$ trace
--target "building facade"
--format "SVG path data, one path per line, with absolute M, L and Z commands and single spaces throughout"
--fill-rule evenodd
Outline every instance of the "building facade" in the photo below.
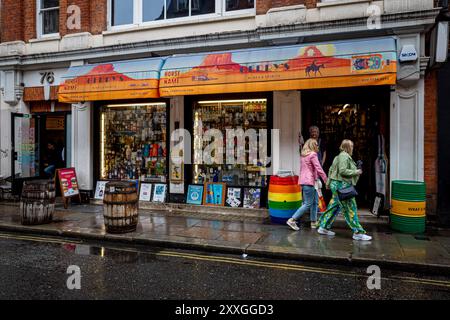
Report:
M 439 222 L 446 225 L 450 225 L 450 172 L 446 164 L 450 158 L 450 154 L 446 146 L 450 143 L 449 136 L 450 138 L 449 130 L 446 125 L 449 120 L 449 103 L 447 95 L 449 87 L 448 80 L 450 76 L 450 66 L 448 59 L 450 49 L 448 27 L 450 20 L 450 15 L 448 5 L 448 1 L 445 0 L 438 3 L 441 8 L 441 13 L 438 19 L 438 23 L 431 39 L 432 43 L 435 43 L 436 59 L 433 65 L 432 79 L 429 83 L 427 90 L 431 99 L 433 107 L 428 109 L 437 115 L 436 120 L 433 124 L 433 133 L 436 132 L 436 136 L 433 135 L 434 143 L 429 143 L 435 146 L 438 157 L 433 163 L 437 168 L 438 183 L 436 192 L 437 208 L 437 214 Z
M 436 112 L 426 90 L 437 78 L 427 73 L 430 57 L 427 39 L 440 11 L 434 0 L 347 0 L 343 1 L 291 0 L 187 0 L 183 1 L 107 0 L 16 1 L 2 0 L 0 58 L 1 88 L 0 167 L 2 175 L 26 178 L 42 174 L 46 141 L 61 145 L 65 165 L 76 168 L 81 189 L 94 192 L 98 180 L 137 179 L 143 182 L 167 184 L 168 202 L 185 203 L 189 184 L 200 185 L 207 182 L 222 182 L 233 188 L 261 189 L 263 207 L 267 200 L 267 174 L 286 170 L 299 173 L 299 143 L 309 136 L 308 128 L 314 124 L 322 130 L 324 167 L 328 167 L 342 137 L 356 141 L 356 158 L 363 161 L 365 175 L 360 184 L 363 205 L 370 207 L 377 192 L 389 196 L 390 181 L 399 179 L 427 181 L 430 219 L 436 214 L 438 187 L 437 175 Z M 258 153 L 263 149 L 270 160 L 259 158 L 250 163 L 247 148 L 244 164 L 206 163 L 203 152 L 205 137 L 214 130 L 226 137 L 228 129 L 254 130 L 258 135 Z M 178 145 L 172 131 L 184 128 L 190 133 L 190 139 L 184 138 L 183 166 L 172 165 L 170 156 Z M 226 146 L 234 136 L 222 139 L 221 158 L 227 158 Z M 262 139 L 262 131 L 267 130 L 267 139 Z M 232 154 L 239 154 L 232 142 Z

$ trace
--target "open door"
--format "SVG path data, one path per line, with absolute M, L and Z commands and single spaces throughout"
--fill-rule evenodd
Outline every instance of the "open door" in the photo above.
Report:
M 39 141 L 39 116 L 24 114 L 12 113 L 12 136 L 12 167 L 11 171 L 13 180 L 12 184 L 13 194 L 20 195 L 23 185 L 23 181 L 38 178 L 40 173 L 39 162 L 40 158 Z

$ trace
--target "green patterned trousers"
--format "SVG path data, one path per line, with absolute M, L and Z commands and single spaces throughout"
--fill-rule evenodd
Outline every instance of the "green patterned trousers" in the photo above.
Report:
M 366 232 L 360 223 L 357 213 L 357 206 L 356 199 L 354 198 L 344 201 L 340 201 L 338 195 L 337 190 L 350 186 L 349 184 L 341 181 L 332 180 L 330 187 L 332 194 L 332 198 L 327 208 L 326 212 L 323 213 L 319 221 L 321 227 L 328 230 L 331 228 L 338 214 L 342 211 L 346 222 L 351 229 L 352 229 L 354 233 L 360 233 L 365 234 Z

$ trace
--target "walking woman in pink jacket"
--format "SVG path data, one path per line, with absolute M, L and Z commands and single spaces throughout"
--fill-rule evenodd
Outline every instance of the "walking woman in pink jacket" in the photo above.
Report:
M 297 222 L 306 212 L 310 211 L 311 217 L 311 227 L 316 229 L 317 225 L 318 194 L 315 186 L 320 176 L 325 184 L 327 181 L 327 177 L 319 161 L 318 156 L 319 147 L 316 139 L 308 139 L 304 145 L 301 154 L 300 183 L 302 187 L 303 200 L 303 204 L 297 211 L 292 218 L 287 221 L 287 223 L 292 229 L 296 231 L 300 230 Z

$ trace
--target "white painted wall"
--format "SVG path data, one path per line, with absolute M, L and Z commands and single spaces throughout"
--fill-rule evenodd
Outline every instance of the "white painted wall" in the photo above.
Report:
M 0 149 L 7 153 L 0 152 L 0 176 L 7 177 L 11 175 L 11 119 L 11 107 L 4 102 L 3 98 L 0 99 Z
M 301 95 L 300 91 L 275 91 L 273 98 L 273 128 L 279 130 L 279 145 L 272 149 L 274 174 L 276 174 L 279 169 L 288 170 L 292 170 L 296 174 L 300 174 L 300 156 L 298 140 L 298 136 L 301 129 Z
M 0 70 L 0 149 L 7 152 L 6 153 L 0 152 L 0 175 L 6 177 L 11 176 L 11 164 L 12 150 L 11 139 L 12 141 L 11 132 L 11 113 L 20 113 L 29 114 L 30 110 L 28 105 L 24 103 L 20 96 L 20 91 L 16 85 L 22 81 L 22 72 L 14 70 L 9 70 L 6 72 Z M 9 104 L 15 99 L 14 105 Z
M 43 68 L 39 70 L 25 71 L 23 73 L 23 82 L 26 88 L 27 87 L 39 87 L 44 86 L 41 82 L 42 78 L 42 74 L 40 73 L 47 72 L 53 72 L 54 78 L 54 82 L 50 85 L 58 85 L 62 83 L 62 77 L 67 73 L 68 69 L 69 68 L 54 68 L 56 69 L 48 68 Z M 47 84 L 46 80 L 43 84 Z
M 184 117 L 185 108 L 184 107 L 184 96 L 178 96 L 170 99 L 170 123 L 169 130 L 168 134 L 171 136 L 175 129 L 175 122 L 179 122 L 179 129 L 185 128 Z M 184 182 L 178 183 L 174 183 L 170 182 L 170 193 L 177 194 L 184 194 Z M 184 153 L 185 161 L 183 162 L 188 163 L 187 160 L 191 161 L 190 160 L 190 148 L 186 147 Z M 171 152 L 175 151 L 174 150 L 174 144 L 171 140 L 170 147 Z M 177 135 L 173 135 L 175 140 L 180 136 Z M 190 141 L 190 137 L 186 136 L 184 138 Z M 172 137 L 168 136 L 168 139 L 172 139 Z M 170 171 L 169 173 L 169 179 L 170 177 Z M 171 168 L 168 169 L 171 170 Z M 186 175 L 186 173 L 183 174 Z
M 391 143 L 390 152 L 391 156 L 390 163 L 390 172 L 391 180 L 413 180 L 424 181 L 424 80 L 422 79 L 417 82 L 411 83 L 408 85 L 398 85 L 395 92 L 391 93 Z
M 79 184 L 81 190 L 93 190 L 94 185 L 93 154 L 94 150 L 93 145 L 93 112 L 92 103 L 86 101 L 86 103 L 72 104 L 72 143 L 71 141 L 72 149 L 72 165 L 75 167 Z

